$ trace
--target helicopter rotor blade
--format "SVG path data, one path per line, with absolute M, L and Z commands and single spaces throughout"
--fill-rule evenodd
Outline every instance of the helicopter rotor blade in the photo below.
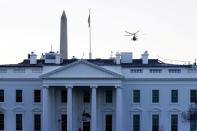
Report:
M 135 33 L 136 35 L 139 31 L 139 30 Z
M 127 31 L 124 31 L 129 34 L 134 35 L 134 33 L 131 33 Z
M 131 35 L 123 35 L 126 36 L 133 36 Z

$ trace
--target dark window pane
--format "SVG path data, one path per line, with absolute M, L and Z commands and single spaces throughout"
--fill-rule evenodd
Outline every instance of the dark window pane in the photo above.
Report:
M 159 131 L 159 115 L 152 115 L 152 131 Z
M 140 115 L 133 115 L 133 131 L 140 131 Z
M 112 115 L 106 115 L 105 120 L 106 125 L 105 123 L 106 126 L 106 131 L 112 131 Z
M 89 90 L 85 90 L 83 91 L 84 99 L 84 103 L 90 103 L 90 91 Z
M 46 56 L 46 59 L 55 59 L 55 55 L 53 54 L 46 54 L 45 58 Z
M 178 90 L 171 90 L 171 102 L 173 103 L 177 103 L 178 101 Z
M 159 103 L 159 90 L 152 90 L 152 103 Z
M 0 102 L 4 102 L 4 90 L 2 88 L 0 91 Z
M 39 114 L 35 114 L 34 117 L 34 130 L 37 131 L 41 131 L 41 115 Z
M 22 114 L 16 114 L 16 130 L 23 130 L 22 127 Z
M 191 90 L 190 93 L 190 102 L 193 103 L 197 102 L 197 90 Z
M 22 102 L 22 90 L 16 90 L 16 102 Z
M 61 127 L 62 131 L 67 131 L 67 115 L 66 114 L 62 114 L 61 117 Z
M 4 114 L 0 114 L 0 130 L 4 130 Z
M 140 103 L 140 90 L 133 90 L 133 102 L 136 103 Z
M 67 101 L 67 90 L 61 90 L 61 101 L 62 103 L 66 103 Z
M 106 103 L 112 103 L 112 97 L 113 93 L 112 95 L 112 90 L 106 90 Z
M 197 127 L 197 120 L 191 120 L 190 123 L 190 131 L 196 131 Z
M 178 115 L 174 114 L 176 115 L 171 115 L 171 131 L 178 131 Z
M 34 90 L 34 102 L 37 103 L 41 102 L 41 90 Z
M 83 122 L 83 131 L 90 131 L 90 122 Z

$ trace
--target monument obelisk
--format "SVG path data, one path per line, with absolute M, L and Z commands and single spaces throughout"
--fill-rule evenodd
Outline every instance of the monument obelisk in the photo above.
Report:
M 68 49 L 67 42 L 67 18 L 64 10 L 61 17 L 60 33 L 60 55 L 62 59 L 68 59 L 68 50 L 67 47 Z

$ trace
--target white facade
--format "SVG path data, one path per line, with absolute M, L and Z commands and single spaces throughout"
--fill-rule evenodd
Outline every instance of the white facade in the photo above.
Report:
M 159 114 L 159 130 L 171 131 L 171 114 L 178 114 L 178 131 L 185 131 L 190 129 L 190 125 L 188 123 L 184 122 L 181 116 L 182 112 L 187 111 L 190 104 L 190 90 L 197 90 L 197 73 L 196 66 L 188 65 L 168 65 L 166 64 L 154 67 L 154 64 L 149 66 L 149 67 L 142 64 L 138 67 L 133 67 L 130 65 L 135 65 L 135 59 L 133 63 L 121 64 L 116 64 L 115 62 L 111 65 L 106 64 L 98 65 L 99 61 L 102 62 L 102 60 L 73 60 L 73 62 L 69 62 L 69 64 L 43 64 L 41 66 L 37 64 L 28 64 L 21 66 L 23 64 L 11 65 L 2 65 L 0 69 L 0 89 L 4 89 L 4 102 L 0 102 L 0 110 L 4 115 L 4 131 L 12 131 L 16 130 L 16 120 L 15 118 L 17 113 L 22 114 L 22 130 L 27 131 L 34 131 L 34 114 L 41 114 L 42 123 L 42 131 L 57 131 L 61 130 L 61 114 L 67 114 L 67 127 L 68 131 L 76 131 L 80 128 L 83 128 L 83 124 L 82 115 L 84 110 L 91 116 L 90 120 L 90 127 L 91 131 L 105 131 L 106 127 L 106 123 L 105 118 L 107 114 L 112 114 L 112 131 L 133 131 L 133 115 L 139 114 L 140 118 L 140 131 L 152 131 L 152 114 Z M 42 98 L 40 103 L 34 103 L 34 90 L 37 89 L 41 90 Z M 159 90 L 159 103 L 152 103 L 152 90 Z M 83 99 L 83 90 L 87 90 L 91 93 L 89 103 L 84 104 Z M 136 103 L 133 102 L 133 90 L 140 90 L 140 102 Z M 172 103 L 171 100 L 171 90 L 178 90 L 178 102 Z M 61 90 L 67 89 L 67 103 L 61 103 Z M 22 89 L 22 102 L 15 102 L 16 96 L 15 92 L 19 89 Z M 112 90 L 112 103 L 106 103 L 106 90 Z M 113 61 L 109 59 L 104 61 Z

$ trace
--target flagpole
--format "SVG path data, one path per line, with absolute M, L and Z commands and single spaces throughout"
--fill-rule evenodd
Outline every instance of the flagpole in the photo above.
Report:
M 89 15 L 88 19 L 89 31 L 89 59 L 92 59 L 91 44 L 91 27 L 90 14 L 90 8 L 89 10 Z

